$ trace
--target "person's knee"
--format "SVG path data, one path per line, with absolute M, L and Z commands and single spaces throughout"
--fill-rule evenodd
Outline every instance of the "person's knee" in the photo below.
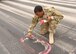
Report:
M 54 35 L 55 31 L 56 30 L 50 30 L 49 28 L 49 33 L 53 33 Z

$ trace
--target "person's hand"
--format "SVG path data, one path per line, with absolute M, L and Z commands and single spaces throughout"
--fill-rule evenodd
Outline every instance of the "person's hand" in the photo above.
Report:
M 28 33 L 27 36 L 31 36 L 32 34 L 33 33 Z
M 51 18 L 51 16 L 48 16 L 48 20 L 52 19 Z
M 34 39 L 34 35 L 32 33 L 28 33 L 27 36 L 28 38 L 33 39 Z
M 47 17 L 49 22 L 51 20 L 53 19 L 53 16 L 49 16 Z

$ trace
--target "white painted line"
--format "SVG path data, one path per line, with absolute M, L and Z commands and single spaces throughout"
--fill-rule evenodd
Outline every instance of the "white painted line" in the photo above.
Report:
M 21 10 L 14 8 L 10 6 L 5 5 L 1 3 L 0 4 L 0 8 L 7 10 L 16 14 L 20 15 L 24 17 L 25 15 L 32 16 L 34 16 L 30 14 Z
M 65 11 L 68 12 L 72 12 L 76 14 L 76 10 L 71 8 L 70 9 L 68 8 L 63 7 L 59 6 L 51 5 L 43 3 L 36 2 L 32 1 L 27 1 L 17 0 L 21 2 L 26 2 L 39 5 L 45 6 L 49 6 L 57 8 L 57 9 L 65 12 Z
M 28 9 L 34 10 L 34 8 L 33 7 L 22 4 L 11 1 L 3 1 L 3 2 L 11 4 L 24 8 L 30 10 Z
M 0 42 L 0 45 L 6 53 L 7 54 L 11 54 L 5 46 Z
M 71 6 L 76 7 L 76 5 L 72 4 L 62 3 L 50 1 L 51 2 L 47 1 L 39 0 L 39 1 L 48 3 L 52 4 L 51 3 L 62 5 L 62 4 L 67 6 Z

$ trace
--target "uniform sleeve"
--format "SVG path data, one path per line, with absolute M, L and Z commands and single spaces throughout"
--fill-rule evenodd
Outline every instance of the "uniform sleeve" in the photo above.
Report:
M 28 30 L 28 33 L 32 33 L 32 32 L 34 28 L 38 22 L 38 17 L 33 17 L 32 22 Z
M 52 9 L 53 13 L 54 14 L 52 14 L 58 25 L 59 22 L 60 23 L 63 18 L 63 16 L 61 12 L 57 10 L 53 7 Z
M 55 33 L 55 30 L 57 26 L 61 21 L 63 19 L 63 16 L 61 12 L 57 10 L 53 7 L 48 10 L 50 11 L 50 14 L 48 15 L 53 16 L 51 17 L 51 21 L 49 22 L 49 27 L 50 27 L 49 30 L 50 32 Z M 51 15 L 50 15 L 51 14 Z

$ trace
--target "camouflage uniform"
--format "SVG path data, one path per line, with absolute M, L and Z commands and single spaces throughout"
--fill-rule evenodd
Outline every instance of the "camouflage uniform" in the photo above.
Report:
M 62 14 L 57 10 L 53 7 L 43 7 L 44 11 L 44 13 L 43 17 L 39 18 L 39 17 L 35 15 L 33 18 L 32 23 L 30 26 L 30 29 L 28 31 L 29 33 L 33 33 L 32 32 L 37 23 L 41 21 L 39 20 L 44 20 L 47 21 L 43 24 L 41 24 L 41 32 L 43 33 L 47 33 L 45 32 L 49 31 L 49 39 L 51 35 L 52 37 L 55 32 L 55 30 L 57 26 L 63 18 Z M 48 16 L 52 18 L 48 21 Z

